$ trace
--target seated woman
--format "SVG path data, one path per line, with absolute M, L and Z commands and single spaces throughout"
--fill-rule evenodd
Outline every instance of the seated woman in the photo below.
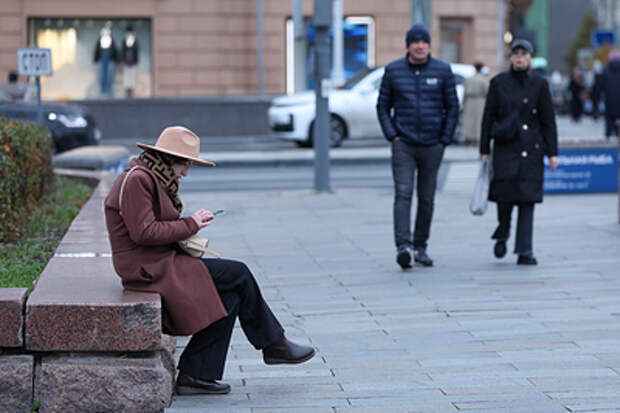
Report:
M 209 210 L 201 209 L 186 217 L 181 217 L 182 203 L 177 194 L 179 181 L 187 172 L 190 164 L 205 167 L 216 166 L 211 162 L 199 159 L 200 140 L 191 130 L 179 126 L 164 129 L 154 146 L 137 144 L 144 151 L 130 162 L 128 169 L 117 178 L 105 200 L 105 217 L 111 245 L 113 265 L 125 289 L 160 293 L 162 301 L 162 318 L 164 332 L 174 335 L 193 335 L 180 357 L 176 387 L 177 394 L 224 394 L 230 392 L 230 385 L 220 382 L 235 320 L 238 315 L 243 330 L 251 344 L 262 351 L 265 364 L 294 364 L 309 360 L 316 353 L 312 347 L 299 345 L 287 340 L 282 327 L 262 297 L 259 286 L 247 266 L 241 262 L 222 259 L 206 259 L 194 258 L 182 251 L 176 244 L 210 225 L 214 215 Z

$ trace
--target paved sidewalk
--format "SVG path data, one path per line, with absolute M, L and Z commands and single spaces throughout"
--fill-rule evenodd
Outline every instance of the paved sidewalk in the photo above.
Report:
M 295 367 L 266 366 L 236 326 L 224 378 L 234 388 L 228 396 L 178 396 L 166 413 L 229 412 L 454 412 L 462 410 L 469 412 L 620 412 L 620 229 L 616 194 L 546 196 L 545 203 L 536 207 L 534 247 L 541 265 L 534 267 L 516 267 L 514 255 L 497 261 L 493 256 L 490 235 L 495 225 L 494 204 L 484 217 L 470 216 L 467 207 L 475 175 L 475 162 L 451 163 L 447 180 L 436 200 L 436 210 L 429 250 L 437 265 L 402 272 L 396 263 L 392 237 L 392 189 L 354 189 L 319 195 L 310 191 L 226 192 L 182 195 L 187 212 L 200 207 L 228 210 L 201 234 L 211 238 L 211 247 L 226 257 L 243 260 L 252 268 L 270 305 L 293 339 L 314 345 L 319 352 L 312 361 Z M 186 341 L 178 339 L 179 353 Z

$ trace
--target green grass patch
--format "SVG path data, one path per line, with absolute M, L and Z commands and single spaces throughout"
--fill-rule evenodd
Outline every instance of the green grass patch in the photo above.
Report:
M 56 249 L 71 223 L 89 197 L 93 189 L 87 185 L 73 181 L 66 177 L 55 176 L 55 190 L 50 194 L 43 197 L 39 205 L 33 208 L 28 217 L 27 228 L 24 234 L 14 242 L 0 244 L 0 287 L 17 287 L 33 289 L 33 282 L 37 279 Z

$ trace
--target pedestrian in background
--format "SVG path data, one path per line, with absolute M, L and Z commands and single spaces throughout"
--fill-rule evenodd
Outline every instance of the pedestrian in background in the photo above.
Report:
M 605 135 L 608 140 L 611 136 L 618 137 L 618 127 L 617 122 L 620 118 L 620 50 L 616 50 L 610 51 L 608 64 L 604 70 L 601 79 L 601 92 L 604 96 L 605 108 Z
M 592 116 L 595 121 L 597 120 L 601 113 L 600 106 L 601 102 L 602 88 L 603 66 L 600 60 L 597 59 L 592 62 L 592 84 L 589 93 L 590 98 L 592 105 Z
M 587 91 L 585 85 L 585 81 L 581 69 L 578 67 L 574 67 L 572 71 L 568 87 L 570 99 L 570 113 L 572 120 L 576 122 L 580 121 L 583 112 L 584 104 L 587 98 Z
M 474 66 L 476 70 L 476 74 L 464 80 L 463 102 L 462 123 L 463 127 L 462 131 L 465 144 L 478 144 L 480 138 L 481 124 L 485 101 L 489 85 L 489 77 L 481 73 L 485 63 L 479 62 L 475 62 Z
M 178 126 L 165 128 L 154 146 L 138 144 L 143 151 L 116 180 L 105 200 L 105 216 L 112 252 L 112 261 L 125 289 L 159 293 L 162 298 L 162 319 L 164 332 L 174 335 L 193 335 L 179 359 L 176 388 L 177 394 L 224 394 L 230 392 L 230 385 L 220 382 L 233 329 L 237 316 L 247 338 L 256 349 L 261 349 L 265 364 L 294 364 L 303 362 L 313 357 L 315 351 L 312 347 L 295 344 L 286 338 L 282 327 L 263 298 L 256 280 L 247 266 L 241 262 L 223 259 L 200 259 L 188 255 L 177 246 L 178 241 L 184 240 L 211 224 L 214 217 L 212 212 L 201 208 L 186 218 L 180 215 L 183 205 L 178 195 L 179 180 L 186 175 L 190 164 L 205 167 L 214 167 L 213 163 L 198 158 L 200 151 L 200 139 L 190 130 Z
M 544 79 L 529 70 L 534 48 L 528 40 L 515 40 L 511 46 L 510 67 L 509 71 L 499 74 L 491 80 L 483 116 L 480 149 L 482 159 L 488 159 L 491 152 L 491 140 L 493 153 L 492 160 L 493 171 L 489 194 L 489 200 L 497 203 L 498 226 L 492 236 L 495 240 L 494 253 L 498 259 L 506 255 L 506 242 L 509 237 L 512 210 L 516 205 L 518 209 L 518 217 L 514 253 L 518 254 L 517 265 L 536 265 L 537 261 L 533 253 L 533 231 L 534 205 L 543 201 L 543 157 L 547 154 L 552 172 L 557 168 L 557 135 L 554 111 L 548 85 Z
M 19 82 L 18 72 L 12 71 L 8 75 L 8 82 L 5 84 L 0 86 L 0 102 L 19 103 L 35 103 L 37 100 L 37 91 L 35 86 L 31 84 Z
M 459 105 L 456 94 L 455 81 L 450 65 L 430 56 L 431 37 L 428 31 L 422 24 L 415 24 L 406 34 L 406 56 L 392 62 L 386 66 L 380 89 L 377 105 L 378 118 L 385 137 L 391 144 L 391 160 L 395 192 L 393 211 L 395 244 L 397 249 L 397 262 L 403 269 L 410 268 L 412 256 L 421 265 L 432 266 L 433 262 L 426 252 L 432 218 L 438 170 L 443 156 L 445 146 L 452 142 L 458 117 Z M 417 211 L 413 238 L 411 234 L 411 210 L 415 176 L 417 176 Z

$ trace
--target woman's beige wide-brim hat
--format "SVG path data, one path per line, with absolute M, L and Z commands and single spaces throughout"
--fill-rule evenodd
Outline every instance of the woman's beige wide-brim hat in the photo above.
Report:
M 214 162 L 209 161 L 198 158 L 200 151 L 200 138 L 190 130 L 181 126 L 172 126 L 163 130 L 154 146 L 138 143 L 137 146 L 142 149 L 148 149 L 153 150 L 167 154 L 188 159 L 192 163 L 198 166 L 207 167 L 211 167 L 216 166 Z

